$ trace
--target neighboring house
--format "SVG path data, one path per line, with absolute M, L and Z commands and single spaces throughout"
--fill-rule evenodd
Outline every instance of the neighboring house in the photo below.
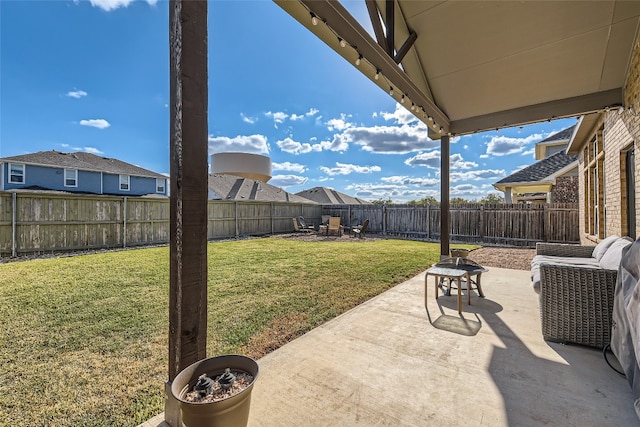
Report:
M 100 194 L 130 196 L 155 195 L 168 196 L 167 184 L 168 178 L 160 174 L 116 159 L 103 157 L 84 152 L 65 153 L 53 150 L 9 157 L 0 158 L 0 190 L 51 190 L 78 193 Z
M 577 127 L 574 125 L 559 132 L 537 143 L 535 147 L 535 157 L 537 162 L 514 173 L 493 184 L 496 189 L 504 192 L 505 202 L 510 203 L 526 202 L 531 203 L 573 203 L 578 202 L 578 167 L 577 155 L 570 155 L 565 152 L 568 145 L 575 134 Z
M 306 203 L 313 203 L 312 201 L 287 192 L 280 188 L 261 181 L 227 174 L 210 174 L 208 181 L 208 200 L 232 200 L 285 202 Z
M 640 217 L 637 213 L 640 208 L 640 164 L 635 155 L 640 143 L 640 49 L 635 49 L 631 62 L 624 90 L 625 107 L 615 108 L 581 117 L 576 135 L 567 150 L 568 154 L 578 154 L 579 191 L 580 195 L 579 210 L 581 239 L 582 243 L 591 244 L 611 235 L 628 236 L 637 239 L 640 228 Z
M 323 187 L 316 187 L 296 193 L 297 196 L 300 196 L 320 204 L 332 205 L 343 204 L 353 205 L 360 204 L 372 204 L 370 202 L 344 194 L 335 190 Z

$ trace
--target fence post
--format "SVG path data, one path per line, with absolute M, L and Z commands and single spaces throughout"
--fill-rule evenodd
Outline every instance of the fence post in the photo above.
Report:
M 17 234 L 16 235 L 17 229 L 17 193 L 14 191 L 12 194 L 12 257 L 17 257 L 17 242 L 16 238 Z
M 123 248 L 126 248 L 127 242 L 127 196 L 124 196 L 123 199 Z
M 480 207 L 480 215 L 479 226 L 480 228 L 479 233 L 480 241 L 483 242 L 484 242 L 484 205 L 481 204 Z
M 550 221 L 550 215 L 548 209 L 548 205 L 546 202 L 543 206 L 542 225 L 543 236 L 544 242 L 549 242 L 549 228 L 547 225 L 547 221 Z M 549 218 L 548 216 L 549 213 Z
M 274 206 L 272 201 L 270 204 L 270 213 L 271 231 L 272 236 L 274 233 Z
M 430 206 L 428 203 L 426 206 L 426 234 L 427 240 L 430 240 L 431 238 L 430 216 Z
M 387 208 L 386 204 L 382 204 L 384 205 L 381 205 L 382 215 L 382 229 L 383 235 L 386 235 L 387 233 Z
M 236 201 L 234 202 L 235 212 L 235 238 L 238 238 L 239 236 L 239 229 L 238 210 L 238 202 Z

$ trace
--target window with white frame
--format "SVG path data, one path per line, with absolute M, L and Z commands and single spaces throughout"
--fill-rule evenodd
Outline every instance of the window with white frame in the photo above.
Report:
M 24 184 L 25 182 L 25 165 L 21 164 L 9 163 L 9 183 Z
M 158 178 L 157 180 L 156 178 L 156 192 L 159 193 L 164 193 L 165 191 L 165 185 L 166 181 L 167 180 Z
M 604 165 L 604 158 L 605 156 L 603 138 L 604 126 L 601 126 L 587 145 L 583 151 L 584 163 L 585 201 L 584 211 L 585 217 L 584 229 L 585 233 L 600 238 L 605 238 L 605 229 L 604 190 L 605 186 Z
M 119 178 L 119 186 L 120 190 L 125 191 L 129 191 L 130 189 L 130 176 L 128 175 L 120 175 Z
M 67 187 L 77 187 L 78 175 L 78 171 L 74 169 L 65 169 L 64 172 L 64 186 Z

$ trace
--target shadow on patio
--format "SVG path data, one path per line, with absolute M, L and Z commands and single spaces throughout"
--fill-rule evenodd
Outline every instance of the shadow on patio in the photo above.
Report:
M 483 289 L 487 298 L 481 299 L 473 292 L 471 307 L 464 302 L 462 317 L 458 316 L 456 295 L 434 299 L 433 279 L 430 277 L 426 311 L 424 304 L 424 273 L 405 282 L 280 348 L 259 361 L 261 372 L 253 392 L 249 426 L 343 426 L 364 425 L 423 426 L 427 425 L 462 426 L 472 425 L 513 426 L 551 425 L 555 426 L 640 425 L 633 408 L 631 391 L 625 379 L 608 367 L 600 350 L 577 346 L 548 343 L 542 339 L 537 296 L 532 289 L 527 271 L 491 268 L 483 277 Z M 159 416 L 143 425 L 155 427 L 162 424 Z

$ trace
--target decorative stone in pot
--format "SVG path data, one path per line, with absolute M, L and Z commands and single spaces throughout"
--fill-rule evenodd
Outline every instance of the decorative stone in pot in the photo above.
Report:
M 171 392 L 178 402 L 181 410 L 183 424 L 187 427 L 234 427 L 247 425 L 250 407 L 251 392 L 259 371 L 257 361 L 242 355 L 222 355 L 198 361 L 181 371 L 174 379 L 171 386 Z

